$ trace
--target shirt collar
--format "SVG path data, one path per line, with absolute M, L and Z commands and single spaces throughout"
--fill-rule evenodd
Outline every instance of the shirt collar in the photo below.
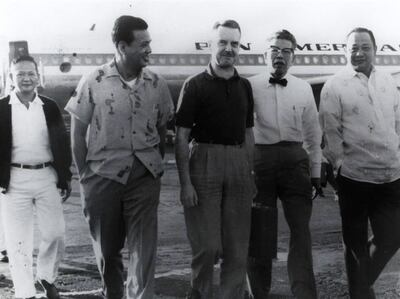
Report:
M 10 99 L 9 104 L 12 105 L 23 105 L 23 104 L 19 99 L 15 91 L 11 91 L 10 94 Z M 35 96 L 31 104 L 38 105 L 43 105 L 43 102 L 39 97 L 37 93 L 35 93 Z
M 214 70 L 211 65 L 211 63 L 209 63 L 206 68 L 204 72 L 207 76 L 205 77 L 211 80 L 215 79 L 219 79 L 226 80 L 226 79 L 220 77 L 216 75 L 215 71 Z M 235 79 L 235 80 L 240 78 L 240 77 L 235 67 L 234 69 L 234 74 L 231 78 L 227 79 L 228 80 L 230 80 Z
M 115 77 L 113 76 L 119 77 L 123 80 L 121 81 L 125 81 L 120 74 L 116 66 L 116 64 L 115 57 L 114 59 L 105 65 L 104 70 L 105 75 L 107 78 L 110 77 Z M 146 68 L 143 68 L 141 72 L 137 78 L 138 82 L 142 80 L 153 80 L 152 76 Z
M 350 79 L 354 77 L 362 78 L 361 77 L 361 76 L 365 76 L 364 74 L 360 72 L 356 72 L 353 68 L 351 64 L 347 64 L 344 70 L 343 74 Z M 372 65 L 371 75 L 376 72 L 376 69 L 374 65 Z

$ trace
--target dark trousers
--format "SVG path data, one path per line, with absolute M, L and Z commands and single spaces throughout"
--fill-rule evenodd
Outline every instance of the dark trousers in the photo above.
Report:
M 154 295 L 154 279 L 157 236 L 157 210 L 160 192 L 160 178 L 155 179 L 140 161 L 135 159 L 130 176 L 126 186 L 109 179 L 96 175 L 88 168 L 81 183 L 84 211 L 89 226 L 98 267 L 102 280 L 104 292 L 107 299 L 151 299 Z M 126 298 L 124 294 L 123 261 L 121 251 L 124 246 L 126 238 L 129 252 L 128 272 L 126 284 Z
M 291 289 L 296 298 L 313 299 L 317 298 L 316 288 L 312 262 L 311 239 L 309 225 L 312 209 L 310 172 L 308 155 L 299 143 L 283 143 L 274 145 L 256 145 L 255 156 L 256 185 L 258 192 L 254 202 L 273 208 L 277 207 L 277 197 L 281 200 L 285 216 L 290 229 L 290 241 L 288 259 L 288 270 Z M 269 258 L 257 259 L 257 257 L 249 257 L 248 272 L 251 288 L 255 299 L 264 299 L 268 297 L 271 283 L 272 256 Z M 252 227 L 252 230 L 257 230 L 257 227 Z M 249 244 L 253 247 L 258 244 Z
M 375 298 L 374 292 L 372 286 L 387 263 L 396 252 L 400 245 L 400 179 L 391 183 L 381 184 L 375 184 L 356 181 L 339 175 L 337 180 L 339 189 L 339 201 L 342 220 L 342 227 L 346 267 L 348 279 L 350 298 L 355 299 L 366 299 Z M 370 223 L 373 235 L 368 241 L 368 220 Z
M 250 228 L 252 199 L 255 193 L 255 186 L 250 171 L 247 154 L 244 147 L 212 144 L 194 144 L 190 160 L 190 174 L 192 183 L 198 196 L 198 205 L 184 210 L 188 238 L 191 246 L 193 255 L 192 264 L 192 288 L 201 294 L 201 299 L 209 299 L 213 298 L 212 292 L 214 263 L 215 265 L 221 257 L 220 290 L 217 299 L 243 299 L 246 279 L 246 265 Z

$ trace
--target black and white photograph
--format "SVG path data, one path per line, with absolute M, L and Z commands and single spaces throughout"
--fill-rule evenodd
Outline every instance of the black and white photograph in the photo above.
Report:
M 0 0 L 0 299 L 340 299 L 400 299 L 400 105 L 400 2 L 395 0 Z

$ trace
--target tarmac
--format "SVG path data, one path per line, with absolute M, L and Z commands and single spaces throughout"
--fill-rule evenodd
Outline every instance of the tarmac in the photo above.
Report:
M 179 201 L 179 185 L 176 166 L 172 152 L 168 153 L 165 160 L 165 173 L 162 179 L 162 187 L 159 210 L 159 235 L 156 274 L 156 292 L 155 299 L 170 299 L 185 298 L 186 293 L 190 286 L 190 271 L 191 251 L 187 240 L 182 207 Z M 56 285 L 60 291 L 63 299 L 101 299 L 101 283 L 96 264 L 87 226 L 82 211 L 76 174 L 73 178 L 73 190 L 71 196 L 64 205 L 64 210 L 67 228 L 66 235 L 66 254 L 61 265 Z M 310 225 L 312 234 L 314 267 L 319 297 L 323 299 L 348 298 L 346 275 L 344 265 L 339 209 L 331 189 L 327 188 L 325 192 L 326 196 L 315 199 L 313 209 L 313 213 Z M 271 299 L 294 298 L 291 294 L 286 268 L 289 231 L 281 209 L 279 209 L 278 222 L 278 256 L 273 265 Z M 397 253 L 387 266 L 374 286 L 378 299 L 400 298 L 400 253 Z M 4 274 L 5 278 L 0 280 L 0 299 L 9 299 L 13 298 L 12 282 L 7 263 L 0 263 L 0 274 Z M 215 293 L 217 293 L 219 266 L 215 267 Z M 36 228 L 35 235 L 35 258 L 37 253 L 39 233 Z M 37 286 L 38 293 L 37 298 L 45 298 L 42 290 Z M 127 251 L 123 250 L 124 262 L 126 262 Z

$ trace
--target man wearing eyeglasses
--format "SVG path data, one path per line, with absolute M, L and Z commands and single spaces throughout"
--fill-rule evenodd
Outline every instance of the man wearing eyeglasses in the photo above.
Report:
M 289 74 L 288 71 L 294 60 L 294 51 L 297 45 L 295 37 L 286 29 L 273 34 L 269 41 L 269 46 L 266 53 L 267 67 L 267 72 L 255 76 L 250 79 L 254 95 L 254 103 L 255 119 L 254 123 L 255 147 L 255 170 L 258 193 L 254 201 L 254 206 L 266 208 L 276 212 L 277 198 L 281 200 L 285 216 L 291 231 L 288 259 L 288 266 L 289 278 L 292 292 L 296 298 L 305 299 L 317 298 L 316 288 L 312 262 L 311 239 L 309 225 L 312 209 L 312 186 L 320 190 L 321 132 L 318 121 L 318 114 L 311 87 L 308 83 Z M 271 280 L 272 256 L 267 254 L 253 256 L 250 250 L 248 266 L 248 272 L 251 288 L 255 299 L 266 299 L 270 290 Z M 252 220 L 252 236 L 262 229 L 256 223 L 256 219 Z M 259 239 L 251 237 L 250 248 L 257 248 Z M 274 239 L 268 236 L 263 236 L 269 240 Z
M 368 299 L 375 298 L 373 284 L 380 274 L 386 264 L 396 252 L 400 244 L 400 139 L 400 96 L 395 82 L 391 76 L 376 69 L 374 63 L 377 48 L 373 33 L 365 28 L 355 28 L 348 34 L 346 53 L 348 64 L 343 70 L 327 81 L 321 93 L 320 118 L 325 143 L 324 154 L 337 171 L 338 193 L 342 224 L 343 239 L 350 298 L 355 299 Z M 373 235 L 368 241 L 368 220 L 371 225 Z
M 33 269 L 34 223 L 35 217 L 41 236 L 37 261 L 36 278 L 44 290 L 47 298 L 52 299 L 59 299 L 60 295 L 54 283 L 64 251 L 65 226 L 62 203 L 69 197 L 71 190 L 71 178 L 72 174 L 69 168 L 72 160 L 68 137 L 61 113 L 56 103 L 50 99 L 38 94 L 36 88 L 39 83 L 39 76 L 37 64 L 31 56 L 22 56 L 13 60 L 10 67 L 10 78 L 14 87 L 9 95 L 0 100 L 0 194 L 2 213 L 0 217 L 3 222 L 7 251 L 9 258 L 11 276 L 13 281 L 16 298 L 35 299 L 36 292 Z

